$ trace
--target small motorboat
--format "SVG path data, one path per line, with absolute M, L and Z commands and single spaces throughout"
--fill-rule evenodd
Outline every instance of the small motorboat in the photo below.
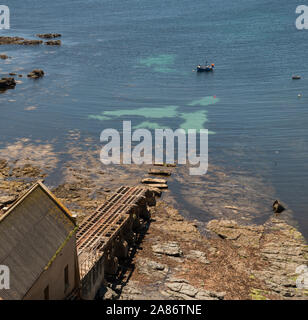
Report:
M 198 65 L 197 68 L 197 72 L 212 72 L 215 66 L 214 64 L 209 65 L 207 64 L 205 65 Z
M 293 80 L 297 80 L 301 79 L 301 76 L 297 75 L 293 75 L 292 78 Z

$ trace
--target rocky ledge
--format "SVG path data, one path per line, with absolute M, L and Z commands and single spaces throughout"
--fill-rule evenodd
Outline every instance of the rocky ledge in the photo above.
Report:
M 46 39 L 50 39 L 54 38 L 61 37 L 61 34 L 55 33 L 49 33 L 45 34 L 37 34 L 36 36 L 40 38 Z
M 44 41 L 42 40 L 30 39 L 26 39 L 22 37 L 8 37 L 0 36 L 0 45 L 39 45 L 44 43 Z M 59 34 L 55 33 L 55 34 L 50 33 L 48 34 L 37 34 L 36 36 L 43 39 L 51 39 L 61 37 L 61 34 Z M 59 40 L 50 40 L 45 42 L 45 45 L 61 45 L 61 41 Z
M 104 299 L 173 299 L 188 300 L 255 299 L 307 299 L 307 290 L 296 287 L 296 280 L 299 275 L 296 271 L 299 266 L 307 264 L 308 260 L 308 249 L 305 241 L 300 232 L 277 217 L 273 217 L 263 225 L 242 225 L 232 220 L 212 220 L 205 226 L 200 223 L 187 221 L 180 215 L 178 211 L 161 201 L 151 210 L 152 221 L 142 242 L 136 245 L 136 253 L 130 265 L 125 266 L 131 271 L 123 279 L 106 283 L 107 292 Z
M 21 37 L 0 37 L 0 45 L 16 44 L 17 45 L 38 45 L 43 43 L 43 41 L 41 40 L 31 40 L 25 39 Z

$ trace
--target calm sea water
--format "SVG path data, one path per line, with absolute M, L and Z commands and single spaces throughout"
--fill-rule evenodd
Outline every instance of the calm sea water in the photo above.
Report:
M 276 0 L 267 1 L 261 0 L 217 0 L 213 1 L 195 0 L 133 0 L 129 1 L 93 0 L 57 0 L 51 1 L 9 0 L 6 4 L 11 8 L 11 30 L 0 30 L 0 35 L 16 35 L 31 38 L 37 33 L 53 32 L 62 33 L 62 47 L 29 47 L 1 46 L 0 51 L 13 57 L 11 61 L 0 60 L 0 73 L 4 75 L 15 70 L 25 73 L 35 68 L 44 68 L 47 77 L 37 82 L 26 80 L 15 89 L 0 95 L 0 135 L 2 143 L 11 142 L 20 137 L 49 141 L 53 139 L 60 142 L 56 147 L 60 150 L 67 133 L 70 129 L 78 129 L 85 135 L 94 136 L 98 141 L 101 130 L 107 127 L 120 128 L 123 120 L 132 120 L 134 127 L 206 128 L 210 130 L 210 163 L 221 164 L 228 170 L 246 170 L 252 175 L 260 176 L 275 189 L 277 196 L 291 208 L 302 232 L 308 237 L 308 90 L 308 66 L 307 62 L 308 44 L 308 31 L 298 31 L 295 27 L 295 11 L 298 1 Z M 216 69 L 213 74 L 196 74 L 193 70 L 197 63 L 202 63 L 206 60 L 215 63 Z M 291 74 L 301 74 L 302 80 L 291 81 Z

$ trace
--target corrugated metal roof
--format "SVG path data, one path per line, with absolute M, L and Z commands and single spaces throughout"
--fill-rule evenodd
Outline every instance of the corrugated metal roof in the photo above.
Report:
M 38 182 L 24 195 L 13 204 L 3 217 L 0 218 L 0 265 L 5 265 L 9 267 L 10 271 L 10 290 L 0 289 L 0 296 L 4 299 L 22 299 L 38 278 L 50 261 L 55 255 L 57 251 L 76 227 L 75 223 L 69 212 L 49 191 L 41 182 Z

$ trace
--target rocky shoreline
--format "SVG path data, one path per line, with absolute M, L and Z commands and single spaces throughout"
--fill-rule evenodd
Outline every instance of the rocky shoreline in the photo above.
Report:
M 182 214 L 163 198 L 151 209 L 151 221 L 146 223 L 141 230 L 140 237 L 133 246 L 130 258 L 121 262 L 121 277 L 108 279 L 101 291 L 101 299 L 212 299 L 308 299 L 308 290 L 296 288 L 296 268 L 308 263 L 308 246 L 300 232 L 285 222 L 280 215 L 274 214 L 262 225 L 244 224 L 225 218 L 213 219 L 206 224 L 185 219 Z M 76 160 L 72 159 L 67 168 L 63 183 L 53 188 L 53 192 L 70 208 L 80 221 L 87 214 L 93 211 L 108 195 L 115 187 L 117 183 L 128 183 L 135 184 L 141 181 L 146 173 L 153 171 L 155 175 L 159 174 L 156 166 L 144 172 L 144 168 L 136 168 L 128 174 L 123 171 L 114 172 L 95 169 L 94 163 L 86 167 Z M 57 157 L 48 146 L 36 150 L 34 145 L 27 147 L 18 144 L 1 150 L 0 171 L 0 214 L 24 191 L 36 180 L 46 178 L 51 170 L 57 167 Z M 171 172 L 175 173 L 179 168 L 168 168 L 166 175 L 170 176 Z M 75 150 L 76 158 L 82 155 Z M 16 161 L 15 153 L 21 156 Z M 87 160 L 92 161 L 88 154 Z
M 152 221 L 142 242 L 136 248 L 137 252 L 128 270 L 133 269 L 132 274 L 127 274 L 128 281 L 122 289 L 121 284 L 126 283 L 126 278 L 121 279 L 121 283 L 111 281 L 105 285 L 109 288 L 103 297 L 109 299 L 169 299 L 192 300 L 251 299 L 255 300 L 278 299 L 307 299 L 308 291 L 296 288 L 296 267 L 307 263 L 308 255 L 308 248 L 304 239 L 298 231 L 281 220 L 276 218 L 271 219 L 263 225 L 243 226 L 234 221 L 226 220 L 212 220 L 207 224 L 206 229 L 210 233 L 208 237 L 202 236 L 197 223 L 186 221 L 179 212 L 162 201 L 152 211 Z

